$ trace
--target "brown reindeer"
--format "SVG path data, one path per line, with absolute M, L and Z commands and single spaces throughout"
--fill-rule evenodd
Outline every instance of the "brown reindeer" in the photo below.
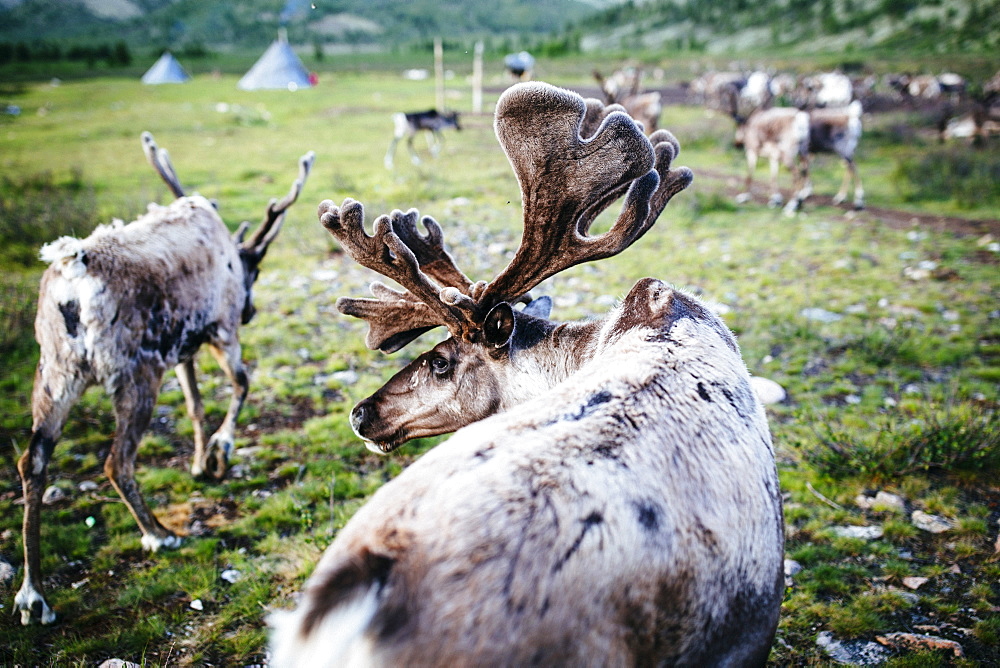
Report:
M 646 92 L 640 92 L 641 71 L 633 68 L 627 68 L 623 70 L 616 70 L 608 79 L 604 78 L 598 70 L 594 70 L 593 74 L 601 88 L 606 105 L 619 104 L 635 120 L 641 123 L 646 133 L 651 134 L 658 129 L 660 115 L 662 111 L 661 95 L 658 91 Z
M 221 479 L 226 473 L 237 417 L 247 394 L 248 384 L 237 331 L 253 317 L 252 288 L 264 255 L 281 228 L 288 208 L 296 201 L 313 163 L 312 151 L 301 158 L 299 175 L 285 199 L 270 202 L 263 222 L 249 239 L 243 240 L 250 223 L 243 223 L 232 238 L 212 203 L 198 195 L 186 197 L 165 151 L 160 151 L 148 132 L 141 137 L 148 159 L 177 199 L 167 207 L 150 204 L 148 213 L 127 225 L 120 221 L 100 226 L 86 239 L 64 237 L 41 248 L 41 258 L 51 263 L 42 277 L 35 331 L 41 351 L 32 397 L 33 423 L 30 444 L 18 462 L 25 500 L 23 531 L 26 576 L 14 602 L 24 624 L 53 622 L 56 616 L 44 599 L 41 578 L 40 513 L 48 463 L 72 407 L 87 387 L 102 384 L 113 402 L 117 428 L 104 465 L 104 471 L 139 525 L 145 550 L 177 547 L 181 538 L 160 524 L 145 502 L 134 479 L 136 449 L 148 425 L 165 370 L 173 366 L 183 390 L 195 433 L 191 473 Z M 233 385 L 233 396 L 221 426 L 206 443 L 203 427 L 204 411 L 195 379 L 194 356 L 205 343 Z
M 514 310 L 510 305 L 541 281 L 568 267 L 621 253 L 651 227 L 670 198 L 692 180 L 687 168 L 671 169 L 677 142 L 663 130 L 647 140 L 633 120 L 616 110 L 600 120 L 597 104 L 546 84 L 523 84 L 507 90 L 497 103 L 495 130 L 521 184 L 525 234 L 511 264 L 490 283 L 471 283 L 443 250 L 439 226 L 425 217 L 426 236 L 415 234 L 416 212 L 379 217 L 368 235 L 359 202 L 321 203 L 320 220 L 356 261 L 400 282 L 403 292 L 377 284 L 375 300 L 340 301 L 341 309 L 370 321 L 369 346 L 396 348 L 431 326 L 447 325 L 453 336 L 392 379 L 397 402 L 411 402 L 427 391 L 445 404 L 433 419 L 452 426 L 478 418 L 456 413 L 485 393 L 487 418 L 462 429 L 379 490 L 338 535 L 311 575 L 296 610 L 272 616 L 273 666 L 398 665 L 764 665 L 774 636 L 783 589 L 780 497 L 767 425 L 730 332 L 703 304 L 653 278 L 641 279 L 607 318 L 588 325 L 561 326 Z M 588 231 L 596 216 L 624 194 L 624 205 L 609 231 L 595 236 Z M 506 393 L 521 394 L 521 403 L 501 413 Z M 480 367 L 521 367 L 502 377 Z M 449 386 L 453 399 L 445 401 L 437 386 Z

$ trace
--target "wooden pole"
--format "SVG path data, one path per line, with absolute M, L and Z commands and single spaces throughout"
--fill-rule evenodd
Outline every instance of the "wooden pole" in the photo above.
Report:
M 444 100 L 444 81 L 443 58 L 443 48 L 441 38 L 437 37 L 434 41 L 435 80 L 436 96 L 436 108 L 443 112 L 445 107 Z
M 483 59 L 484 43 L 481 41 L 477 41 L 474 48 L 473 78 L 472 83 L 473 87 L 472 94 L 472 112 L 475 114 L 481 114 L 483 110 Z

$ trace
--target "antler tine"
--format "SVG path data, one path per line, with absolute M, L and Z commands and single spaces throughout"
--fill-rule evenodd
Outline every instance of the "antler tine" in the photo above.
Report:
M 391 217 L 392 230 L 407 247 L 413 252 L 422 271 L 443 287 L 454 287 L 464 294 L 471 294 L 473 283 L 457 266 L 452 257 L 444 247 L 442 228 L 431 216 L 424 216 L 421 221 L 428 234 L 422 236 L 415 225 L 419 215 L 416 209 L 411 209 L 405 213 L 394 211 Z
M 286 212 L 297 200 L 308 177 L 315 159 L 314 151 L 309 151 L 299 159 L 299 172 L 288 193 L 280 202 L 275 197 L 270 200 L 262 223 L 249 239 L 243 244 L 244 248 L 253 250 L 259 257 L 263 257 L 268 247 L 280 231 Z
M 152 134 L 145 130 L 141 135 L 141 141 L 144 153 L 148 161 L 161 177 L 176 198 L 184 198 L 185 194 L 171 163 L 167 151 L 158 147 Z
M 579 136 L 587 115 L 588 103 L 574 93 L 541 83 L 526 83 L 508 89 L 497 104 L 495 130 L 517 176 L 521 188 L 524 217 L 524 230 L 520 247 L 510 265 L 487 286 L 478 304 L 480 314 L 498 302 L 518 297 L 548 277 L 576 264 L 612 256 L 630 246 L 652 223 L 650 201 L 660 183 L 653 147 L 632 119 L 616 110 L 606 115 L 590 139 Z M 618 218 L 609 231 L 599 236 L 585 235 L 592 221 L 625 191 L 625 201 Z
M 444 324 L 454 336 L 469 337 L 475 326 L 466 313 L 469 298 L 457 299 L 450 296 L 450 291 L 457 291 L 456 286 L 439 287 L 422 269 L 416 254 L 395 232 L 393 221 L 401 221 L 411 215 L 415 218 L 416 212 L 382 215 L 374 221 L 372 236 L 364 230 L 364 211 L 361 203 L 347 198 L 340 208 L 328 199 L 320 203 L 318 212 L 321 224 L 338 240 L 344 250 L 358 263 L 398 282 L 408 292 L 398 292 L 378 282 L 371 285 L 375 300 L 342 298 L 336 303 L 341 312 L 368 320 L 370 327 L 366 345 L 388 351 L 398 349 L 427 329 Z M 436 232 L 429 228 L 430 242 L 418 246 L 422 253 L 435 245 Z M 449 293 L 447 304 L 443 299 L 444 293 Z M 400 222 L 404 230 L 407 224 Z

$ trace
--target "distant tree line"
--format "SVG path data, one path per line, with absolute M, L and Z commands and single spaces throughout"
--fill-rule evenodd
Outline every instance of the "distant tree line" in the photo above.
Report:
M 31 43 L 21 41 L 13 43 L 0 42 L 0 65 L 13 63 L 52 62 L 66 61 L 85 62 L 88 67 L 93 67 L 99 62 L 103 62 L 110 66 L 126 66 L 132 63 L 132 54 L 126 42 L 121 40 L 114 43 L 105 43 L 94 45 L 73 45 L 65 47 L 58 42 L 45 40 Z

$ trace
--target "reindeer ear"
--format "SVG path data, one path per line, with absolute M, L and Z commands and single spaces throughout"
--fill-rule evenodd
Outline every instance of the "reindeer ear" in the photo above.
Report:
M 539 318 L 547 319 L 551 313 L 552 305 L 552 299 L 548 296 L 542 296 L 533 300 L 523 308 L 522 313 Z
M 513 333 L 515 321 L 512 306 L 506 302 L 501 302 L 492 308 L 486 317 L 483 328 L 483 332 L 486 343 L 496 348 L 504 347 L 509 341 Z

